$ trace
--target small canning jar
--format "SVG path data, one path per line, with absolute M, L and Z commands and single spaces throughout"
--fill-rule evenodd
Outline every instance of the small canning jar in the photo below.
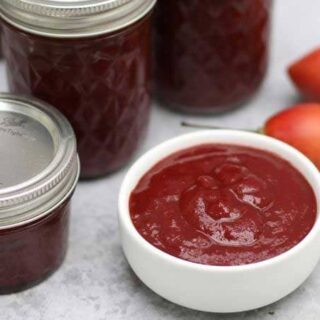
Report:
M 155 31 L 154 46 L 155 92 L 159 100 L 178 110 L 193 113 L 212 113 L 229 110 L 248 100 L 258 89 L 264 77 L 267 67 L 270 24 L 272 9 L 272 0 L 159 0 L 156 7 L 154 27 Z
M 150 16 L 156 0 L 95 0 L 91 1 L 77 0 L 16 0 L 2 0 L 1 13 L 3 20 L 3 54 L 8 66 L 7 71 L 9 88 L 12 93 L 34 96 L 52 104 L 65 114 L 74 128 L 78 142 L 78 150 L 81 163 L 81 178 L 92 178 L 104 175 L 120 168 L 128 162 L 138 147 L 145 134 L 149 120 L 150 98 Z
M 42 281 L 56 270 L 63 261 L 67 247 L 70 206 L 71 198 L 77 183 L 79 174 L 79 164 L 76 149 L 76 140 L 72 129 L 65 117 L 53 108 L 37 100 L 0 93 L 0 232 L 0 295 L 19 291 L 30 287 Z

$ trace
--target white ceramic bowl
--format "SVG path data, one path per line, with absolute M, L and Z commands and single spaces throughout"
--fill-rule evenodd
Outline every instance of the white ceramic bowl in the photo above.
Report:
M 148 287 L 161 296 L 174 303 L 190 308 L 203 311 L 224 313 L 237 312 L 258 308 L 274 302 L 289 294 L 302 284 L 314 269 L 320 257 L 320 221 L 319 216 L 312 230 L 298 245 L 286 252 L 276 257 L 261 262 L 239 266 L 206 266 L 182 260 L 161 251 L 149 243 L 137 232 L 130 218 L 128 203 L 131 192 L 135 187 L 142 176 L 154 165 L 165 157 L 179 150 L 205 143 L 224 143 L 248 146 L 272 152 L 287 160 L 303 174 L 312 187 L 316 195 L 319 215 L 320 202 L 320 174 L 314 165 L 302 154 L 288 145 L 274 139 L 258 134 L 229 130 L 212 130 L 193 133 L 175 138 L 161 144 L 145 154 L 134 164 L 128 172 L 123 182 L 119 197 L 119 220 L 123 250 L 130 265 L 136 274 Z

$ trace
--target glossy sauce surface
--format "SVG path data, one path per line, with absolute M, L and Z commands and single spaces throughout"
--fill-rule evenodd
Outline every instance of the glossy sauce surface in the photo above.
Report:
M 126 164 L 137 149 L 145 135 L 149 119 L 150 101 L 150 14 L 141 20 L 121 30 L 94 37 L 73 39 L 61 39 L 37 36 L 17 29 L 10 25 L 3 23 L 3 52 L 8 66 L 7 70 L 9 89 L 13 93 L 37 97 L 51 104 L 60 110 L 70 121 L 76 133 L 81 166 L 81 176 L 85 178 L 91 178 L 103 175 L 116 170 Z
M 269 259 L 286 251 L 298 244 L 311 230 L 316 220 L 317 206 L 314 192 L 302 174 L 286 161 L 268 152 L 240 146 L 212 144 L 196 146 L 173 154 L 157 164 L 144 175 L 132 193 L 130 199 L 130 214 L 137 231 L 150 243 L 166 253 L 185 260 L 201 264 L 226 266 L 247 264 Z
M 155 92 L 160 99 L 173 107 L 186 112 L 201 113 L 229 110 L 250 98 L 257 90 L 261 83 L 266 71 L 268 56 L 269 33 L 270 29 L 272 0 L 159 0 L 156 7 L 154 27 L 155 31 L 154 44 Z

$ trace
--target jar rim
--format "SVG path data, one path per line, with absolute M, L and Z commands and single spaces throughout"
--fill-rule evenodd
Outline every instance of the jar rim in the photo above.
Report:
M 52 208 L 62 203 L 69 194 L 74 190 L 78 180 L 80 168 L 77 154 L 76 139 L 72 128 L 68 121 L 59 111 L 47 104 L 37 99 L 0 93 L 0 132 L 2 136 L 1 153 L 6 154 L 0 161 L 2 172 L 0 176 L 1 183 L 0 188 L 0 229 L 10 228 L 36 220 L 52 211 Z
M 134 23 L 142 18 L 152 10 L 157 0 L 71 0 L 7 0 L 3 0 L 0 9 L 0 15 L 6 22 L 18 28 L 30 33 L 49 37 L 62 38 L 70 38 L 89 37 L 103 34 L 113 32 L 126 27 Z

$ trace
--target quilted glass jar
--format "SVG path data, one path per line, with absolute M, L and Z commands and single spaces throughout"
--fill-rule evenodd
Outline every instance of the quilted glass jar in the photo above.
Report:
M 76 140 L 71 126 L 63 115 L 55 109 L 37 100 L 0 93 L 0 241 L 0 295 L 19 291 L 30 287 L 42 281 L 54 272 L 60 265 L 65 257 L 68 241 L 69 222 L 71 199 L 78 180 L 79 172 L 79 164 L 76 151 Z
M 267 68 L 269 35 L 272 5 L 272 0 L 159 0 L 155 12 L 155 49 L 154 60 L 155 74 L 155 92 L 159 99 L 170 106 L 183 111 L 195 113 L 211 113 L 228 110 L 248 100 L 258 89 L 264 77 Z
M 91 178 L 107 174 L 118 169 L 127 163 L 136 150 L 145 134 L 149 118 L 150 97 L 150 15 L 156 0 L 94 0 L 90 2 L 82 0 L 46 0 L 42 1 L 32 0 L 4 0 L 1 11 L 4 20 L 3 35 L 4 56 L 8 66 L 7 71 L 9 88 L 12 93 L 35 96 L 55 106 L 67 116 L 76 133 L 81 164 L 81 178 Z

